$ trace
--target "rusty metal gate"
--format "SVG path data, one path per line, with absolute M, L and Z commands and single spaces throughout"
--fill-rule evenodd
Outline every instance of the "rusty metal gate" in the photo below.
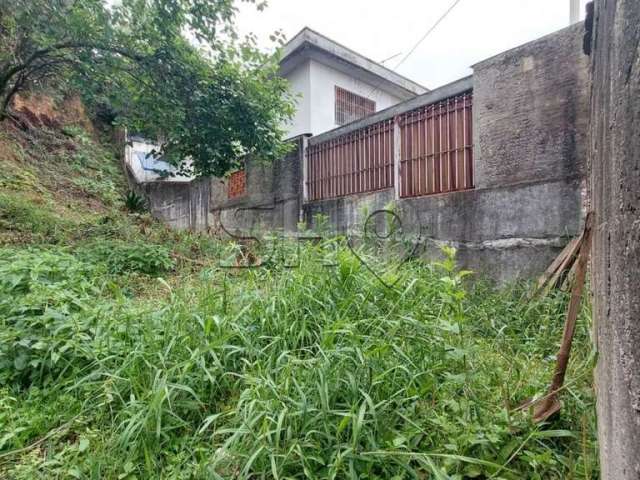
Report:
M 317 145 L 310 145 L 307 150 L 307 184 L 309 200 L 318 200 L 378 190 L 392 187 L 394 183 L 393 161 L 394 155 L 393 130 L 393 120 L 389 119 Z

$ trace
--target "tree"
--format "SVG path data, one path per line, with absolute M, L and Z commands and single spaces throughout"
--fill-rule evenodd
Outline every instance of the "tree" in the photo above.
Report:
M 239 164 L 240 159 L 247 155 L 268 159 L 277 158 L 285 152 L 282 127 L 292 114 L 293 108 L 285 80 L 278 78 L 276 57 L 259 52 L 252 37 L 240 41 L 234 27 L 234 0 L 120 0 L 109 6 L 102 0 L 0 0 L 0 121 L 10 115 L 11 101 L 17 93 L 50 82 L 69 84 L 80 90 L 90 105 L 106 105 L 114 122 L 149 136 L 162 139 L 160 153 L 167 160 L 186 169 L 183 159 L 191 158 L 190 167 L 196 175 L 222 175 Z

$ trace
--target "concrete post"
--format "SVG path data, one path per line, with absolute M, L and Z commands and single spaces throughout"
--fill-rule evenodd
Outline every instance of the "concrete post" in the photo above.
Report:
M 600 0 L 595 3 L 593 39 L 591 43 L 592 69 L 590 164 L 590 190 L 596 222 L 592 261 L 595 327 L 599 354 L 596 375 L 598 430 L 602 480 L 636 480 L 640 478 L 640 132 L 640 28 L 640 2 L 636 0 Z
M 400 197 L 401 188 L 400 183 L 400 171 L 401 149 L 401 132 L 397 116 L 394 120 L 394 156 L 393 160 L 394 170 L 394 197 L 397 201 Z
M 307 149 L 309 136 L 304 135 L 302 139 L 302 153 L 300 156 L 302 163 L 302 180 L 303 204 L 308 201 L 308 187 L 307 183 L 308 175 Z

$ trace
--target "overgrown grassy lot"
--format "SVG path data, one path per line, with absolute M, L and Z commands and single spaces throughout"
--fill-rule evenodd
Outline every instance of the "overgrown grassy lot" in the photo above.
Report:
M 10 181 L 3 176 L 0 198 L 0 342 L 0 478 L 183 479 L 598 479 L 589 314 L 587 305 L 581 314 L 560 416 L 543 425 L 532 424 L 530 413 L 516 409 L 525 399 L 545 393 L 552 374 L 568 298 L 564 291 L 531 300 L 524 285 L 497 291 L 476 280 L 472 285 L 456 267 L 452 251 L 442 263 L 430 264 L 416 260 L 391 269 L 389 260 L 362 247 L 360 254 L 392 288 L 386 286 L 338 239 L 302 247 L 299 268 L 291 268 L 292 244 L 279 245 L 282 260 L 263 268 L 232 269 L 238 250 L 232 243 L 187 233 L 171 232 L 142 215 L 126 213 L 121 198 L 124 193 L 115 158 L 91 140 L 81 136 L 76 150 L 47 154 L 46 170 L 27 144 L 23 158 L 13 158 Z M 68 174 L 79 153 L 87 156 L 102 178 L 85 165 Z M 6 149 L 15 145 L 5 138 Z

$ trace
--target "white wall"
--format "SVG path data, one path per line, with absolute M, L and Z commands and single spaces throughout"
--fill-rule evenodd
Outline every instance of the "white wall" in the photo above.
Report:
M 310 60 L 311 99 L 311 130 L 315 135 L 340 126 L 335 123 L 335 86 L 340 87 L 376 102 L 376 112 L 399 103 L 401 99 L 382 91 L 375 86 L 357 79 L 314 60 Z
M 297 97 L 296 99 L 297 107 L 295 115 L 288 127 L 287 139 L 288 138 L 308 133 L 315 133 L 311 131 L 310 110 L 310 66 L 309 62 L 303 62 L 285 76 L 290 84 L 291 90 Z
M 176 175 L 164 178 L 158 173 L 148 169 L 145 169 L 139 158 L 139 153 L 148 154 L 159 147 L 153 143 L 137 140 L 133 140 L 125 146 L 125 160 L 137 183 L 142 183 L 165 180 L 176 182 L 188 182 L 192 180 L 192 177 Z M 158 170 L 165 170 L 176 173 L 176 168 L 161 161 L 156 161 L 149 159 L 147 165 L 153 169 Z
M 301 94 L 303 98 L 298 98 L 298 109 L 289 129 L 288 138 L 305 133 L 319 134 L 340 126 L 335 123 L 335 86 L 340 87 L 375 101 L 376 105 L 376 111 L 382 110 L 399 103 L 401 99 L 382 91 L 375 86 L 341 72 L 315 60 L 310 59 L 285 75 L 291 85 L 292 91 L 297 94 Z

